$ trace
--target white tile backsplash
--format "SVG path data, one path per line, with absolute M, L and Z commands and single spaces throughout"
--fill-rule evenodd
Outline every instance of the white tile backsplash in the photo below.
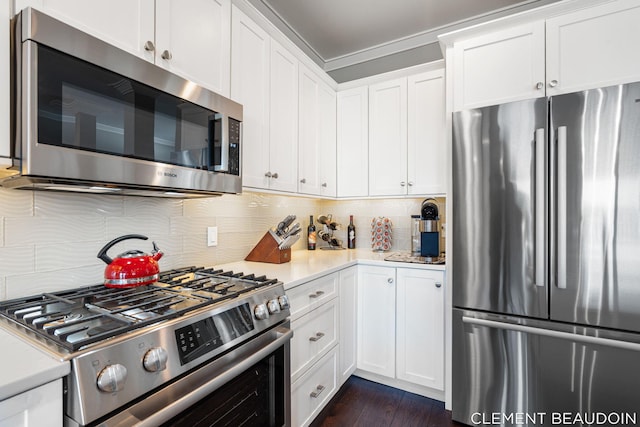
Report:
M 292 250 L 306 249 L 306 233 L 309 217 L 330 214 L 344 227 L 335 234 L 346 242 L 346 228 L 350 214 L 354 214 L 358 247 L 369 247 L 370 221 L 373 216 L 389 216 L 394 222 L 394 250 L 410 249 L 410 215 L 419 213 L 422 199 L 388 199 L 341 201 L 321 200 L 311 198 L 246 192 L 242 194 L 191 200 L 20 191 L 0 189 L 0 299 L 15 298 L 47 291 L 56 291 L 102 282 L 105 264 L 96 257 L 99 250 L 110 240 L 125 234 L 141 234 L 149 237 L 149 241 L 129 240 L 119 243 L 107 252 L 112 258 L 126 250 L 138 249 L 149 253 L 152 249 L 151 240 L 165 253 L 159 264 L 163 270 L 189 265 L 209 266 L 242 260 L 269 229 L 289 214 L 295 214 L 304 231 Z M 218 247 L 207 247 L 206 228 L 210 226 L 218 226 Z

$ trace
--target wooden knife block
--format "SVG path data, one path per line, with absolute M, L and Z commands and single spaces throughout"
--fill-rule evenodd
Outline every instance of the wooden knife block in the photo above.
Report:
M 289 262 L 291 259 L 291 248 L 280 249 L 278 243 L 270 231 L 268 231 L 247 256 L 244 260 L 251 261 L 271 263 L 279 264 Z

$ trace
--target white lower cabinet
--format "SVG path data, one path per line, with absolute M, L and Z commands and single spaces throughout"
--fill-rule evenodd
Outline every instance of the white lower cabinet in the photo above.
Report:
M 444 390 L 444 311 L 445 291 L 444 272 L 437 270 L 372 266 L 359 266 L 358 291 L 357 366 L 358 370 L 374 374 L 381 378 L 386 378 L 440 391 Z M 403 385 L 391 382 L 392 385 Z
M 339 345 L 339 384 L 342 385 L 356 369 L 356 356 L 357 332 L 356 328 L 357 322 L 357 267 L 353 266 L 339 272 Z
M 292 425 L 296 427 L 308 426 L 328 402 L 338 389 L 337 378 L 337 368 L 338 358 L 337 349 L 335 346 L 331 351 L 319 360 L 313 369 L 308 370 L 305 374 L 292 384 L 292 397 L 291 401 L 292 413 Z
M 63 391 L 62 380 L 59 379 L 7 399 L 0 402 L 0 426 L 15 427 L 62 427 L 63 423 L 63 404 L 62 395 Z

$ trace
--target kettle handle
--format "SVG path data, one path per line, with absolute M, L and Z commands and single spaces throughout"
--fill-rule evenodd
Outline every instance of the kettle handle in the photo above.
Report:
M 148 240 L 147 236 L 136 234 L 131 234 L 127 235 L 121 236 L 113 240 L 108 243 L 101 249 L 97 255 L 97 257 L 103 261 L 108 265 L 114 260 L 109 257 L 106 253 L 111 247 L 120 242 L 125 240 L 132 239 Z

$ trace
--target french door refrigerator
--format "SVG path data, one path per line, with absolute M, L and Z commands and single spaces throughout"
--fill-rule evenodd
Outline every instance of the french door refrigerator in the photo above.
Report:
M 453 419 L 471 425 L 595 425 L 598 420 L 607 425 L 619 424 L 617 417 L 631 425 L 639 422 L 640 404 L 640 82 L 459 112 L 453 116 L 453 391 Z

